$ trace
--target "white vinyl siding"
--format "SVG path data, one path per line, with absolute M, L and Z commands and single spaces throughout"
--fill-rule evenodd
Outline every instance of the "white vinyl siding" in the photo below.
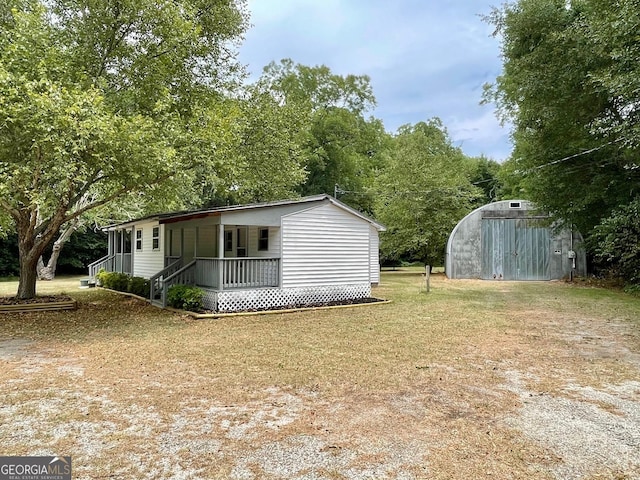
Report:
M 162 248 L 153 250 L 153 228 L 158 226 L 158 221 L 135 225 L 135 231 L 142 230 L 142 250 L 134 249 L 133 258 L 133 276 L 149 278 L 155 274 L 164 267 L 164 252 Z M 159 246 L 164 245 L 163 234 L 165 228 L 160 227 L 159 238 L 160 239 Z
M 377 229 L 373 226 L 369 226 L 370 234 L 370 239 L 369 243 L 370 255 L 370 280 L 372 284 L 378 284 L 380 281 L 380 274 L 379 251 L 379 237 Z
M 269 227 L 268 244 L 268 250 L 258 250 L 259 238 L 259 231 L 268 227 L 250 227 L 248 231 L 249 249 L 249 257 L 258 258 L 272 258 L 280 256 L 280 228 L 273 227 Z
M 369 223 L 358 217 L 331 204 L 324 205 L 286 216 L 282 220 L 282 287 L 295 287 L 325 285 L 360 284 L 370 282 L 370 274 Z

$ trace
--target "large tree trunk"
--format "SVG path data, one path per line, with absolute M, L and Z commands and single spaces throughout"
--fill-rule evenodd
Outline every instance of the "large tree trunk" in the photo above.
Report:
M 36 282 L 37 278 L 36 265 L 32 265 L 30 268 L 23 264 L 20 269 L 19 283 L 18 287 L 17 296 L 18 299 L 28 299 L 36 297 Z
M 48 263 L 45 266 L 44 261 L 42 256 L 39 258 L 37 266 L 37 276 L 38 280 L 46 281 L 50 281 L 54 279 L 56 271 L 58 257 L 59 257 L 62 246 L 61 244 L 54 243 L 53 250 Z
M 17 299 L 28 299 L 36 296 L 37 262 L 40 255 L 33 254 L 36 248 L 34 239 L 29 233 L 26 226 L 18 224 L 18 244 L 19 252 L 20 272 L 18 289 L 17 294 Z
M 37 276 L 39 280 L 51 281 L 55 278 L 57 263 L 59 256 L 64 245 L 69 239 L 72 234 L 76 229 L 79 222 L 76 221 L 71 223 L 62 233 L 53 245 L 53 249 L 47 265 L 44 264 L 44 260 L 42 256 L 40 256 L 37 264 Z

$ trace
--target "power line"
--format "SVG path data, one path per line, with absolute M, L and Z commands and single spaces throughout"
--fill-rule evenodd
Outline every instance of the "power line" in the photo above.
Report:
M 512 173 L 517 174 L 525 175 L 534 171 L 539 170 L 543 168 L 565 162 L 575 158 L 593 153 L 620 141 L 624 140 L 624 138 L 620 138 L 588 150 L 581 152 L 556 160 L 534 167 L 529 168 L 528 170 L 520 171 L 517 170 Z

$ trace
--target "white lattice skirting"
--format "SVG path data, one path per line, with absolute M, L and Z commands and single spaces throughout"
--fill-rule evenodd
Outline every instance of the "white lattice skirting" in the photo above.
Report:
M 296 288 L 240 290 L 218 292 L 211 290 L 205 290 L 204 301 L 205 308 L 219 312 L 234 312 L 256 310 L 262 310 L 279 307 L 293 307 L 310 304 L 316 304 L 336 301 L 357 299 L 371 297 L 371 286 L 368 282 L 363 284 L 337 285 Z

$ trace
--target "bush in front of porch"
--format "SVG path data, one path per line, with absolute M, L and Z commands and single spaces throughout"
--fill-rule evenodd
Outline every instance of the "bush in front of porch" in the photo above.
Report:
M 167 304 L 174 308 L 196 312 L 200 312 L 204 311 L 204 305 L 203 301 L 204 293 L 200 288 L 186 285 L 173 285 L 168 289 L 167 296 Z
M 108 272 L 102 269 L 96 276 L 97 279 L 103 287 L 117 291 L 130 293 L 145 298 L 149 298 L 150 292 L 150 280 L 140 277 L 132 277 L 127 274 L 118 272 Z

